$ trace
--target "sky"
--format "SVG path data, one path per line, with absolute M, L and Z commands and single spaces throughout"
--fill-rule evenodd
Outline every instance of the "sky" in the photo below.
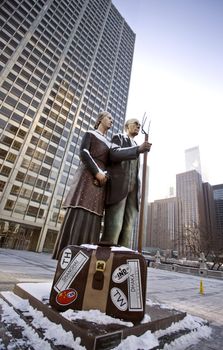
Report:
M 149 202 L 168 197 L 170 185 L 175 187 L 177 173 L 185 172 L 185 150 L 199 145 L 203 181 L 214 185 L 223 183 L 223 163 L 221 153 L 223 149 L 223 10 L 223 0 L 112 0 L 114 4 L 136 35 L 136 39 L 127 110 L 126 119 L 134 117 L 141 119 L 147 113 L 147 121 L 151 120 L 149 137 L 152 147 L 148 155 L 149 175 Z M 141 134 L 136 140 L 139 144 L 144 139 Z

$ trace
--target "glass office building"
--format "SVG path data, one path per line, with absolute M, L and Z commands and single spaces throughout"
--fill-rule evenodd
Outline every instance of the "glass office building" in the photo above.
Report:
M 201 170 L 201 166 L 200 155 L 199 146 L 198 146 L 185 150 L 185 157 L 186 173 L 187 171 L 196 170 L 198 173 L 202 175 Z
M 108 110 L 114 117 L 113 128 L 109 130 L 108 139 L 114 133 L 122 131 L 126 110 L 135 39 L 134 33 L 110 0 L 3 0 L 1 4 L 0 23 L 0 139 L 0 246 L 12 248 L 42 251 L 52 251 L 63 217 L 62 203 L 72 182 L 74 173 L 79 163 L 79 148 L 84 132 L 92 127 L 99 111 Z

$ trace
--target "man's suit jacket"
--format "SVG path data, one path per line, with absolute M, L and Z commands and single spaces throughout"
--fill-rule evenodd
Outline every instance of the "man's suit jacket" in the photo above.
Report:
M 130 167 L 130 161 L 139 158 L 139 146 L 134 142 L 136 146 L 133 146 L 130 139 L 127 135 L 123 134 L 115 134 L 112 139 L 112 145 L 110 149 L 110 166 L 108 170 L 110 178 L 107 184 L 106 206 L 112 205 L 118 203 L 127 196 L 128 192 L 129 179 Z M 137 191 L 136 192 L 136 206 L 138 210 L 139 204 L 139 198 L 140 182 L 138 174 L 139 166 L 139 160 L 138 165 L 136 180 Z

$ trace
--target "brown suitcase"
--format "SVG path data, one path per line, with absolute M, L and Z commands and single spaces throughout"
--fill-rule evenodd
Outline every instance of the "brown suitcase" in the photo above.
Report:
M 147 278 L 147 264 L 145 258 L 139 253 L 124 247 L 108 246 L 86 245 L 78 246 L 74 245 L 65 247 L 60 255 L 50 295 L 50 305 L 55 309 L 61 312 L 68 309 L 83 310 L 98 309 L 108 315 L 128 321 L 137 322 L 141 321 L 145 313 L 146 284 Z

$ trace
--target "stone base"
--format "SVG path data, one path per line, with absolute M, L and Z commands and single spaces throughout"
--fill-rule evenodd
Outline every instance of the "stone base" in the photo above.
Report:
M 74 334 L 74 338 L 79 337 L 81 338 L 81 344 L 90 350 L 107 350 L 118 346 L 122 340 L 131 335 L 139 336 L 149 330 L 152 332 L 169 327 L 173 322 L 177 322 L 183 319 L 186 315 L 186 313 L 171 309 L 162 308 L 158 305 L 146 307 L 146 313 L 150 315 L 151 321 L 149 322 L 136 324 L 132 327 L 125 326 L 116 324 L 102 325 L 97 324 L 83 320 L 68 321 L 61 314 L 54 310 L 48 305 L 43 303 L 23 289 L 21 283 L 20 285 L 16 285 L 13 292 L 24 299 L 28 299 L 31 306 L 40 311 L 51 321 L 62 326 L 66 331 L 70 331 Z M 163 340 L 163 341 L 168 343 L 167 339 Z M 21 311 L 16 310 L 18 314 Z M 30 320 L 27 321 L 30 326 Z M 24 315 L 20 316 L 25 319 Z M 173 338 L 174 337 L 170 337 L 172 342 Z

